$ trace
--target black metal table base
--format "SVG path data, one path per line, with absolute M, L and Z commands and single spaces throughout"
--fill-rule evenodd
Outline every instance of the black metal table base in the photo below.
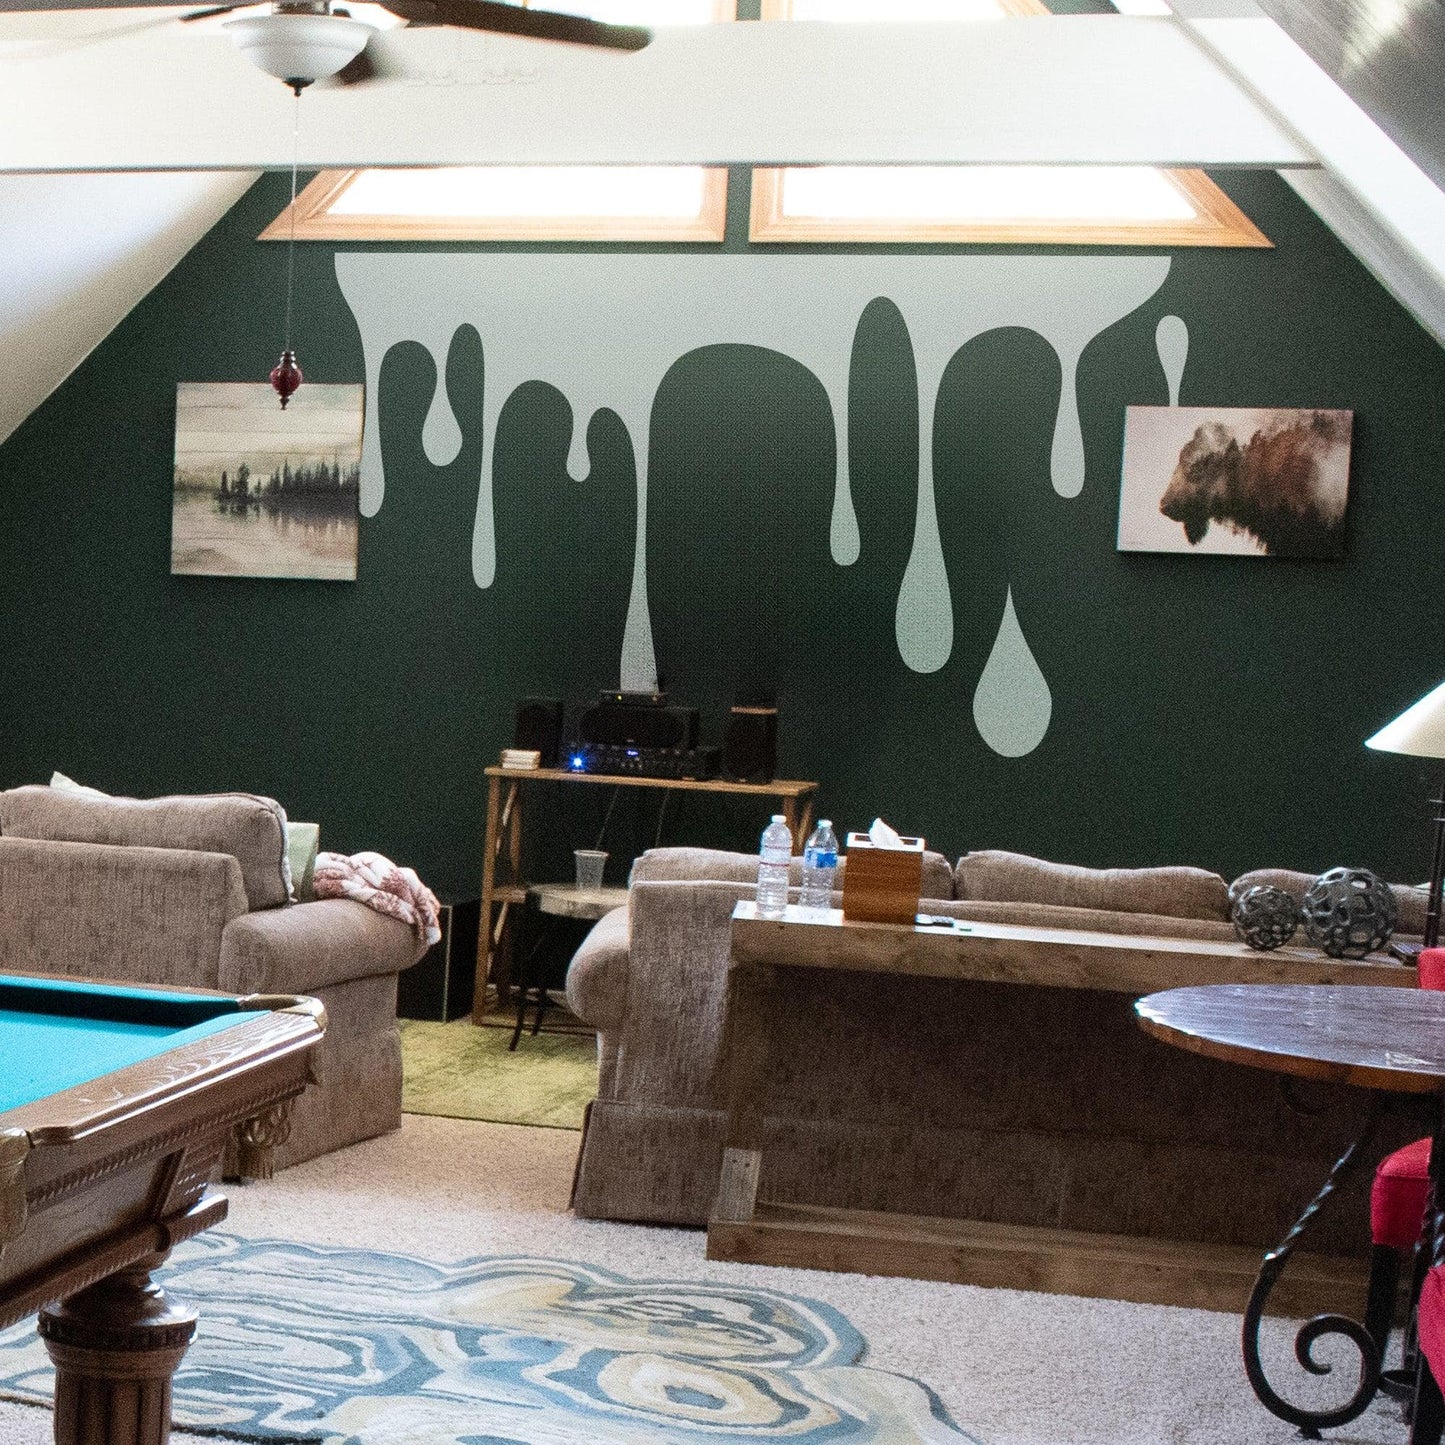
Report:
M 1315 1345 L 1324 1337 L 1342 1335 L 1353 1343 L 1360 1353 L 1360 1380 L 1350 1399 L 1329 1410 L 1312 1410 L 1288 1402 L 1269 1384 L 1260 1359 L 1259 1336 L 1267 1301 L 1298 1242 L 1343 1182 L 1354 1172 L 1374 1136 L 1382 1110 L 1382 1096 L 1373 1093 L 1369 1114 L 1359 1135 L 1336 1161 L 1323 1185 L 1278 1246 L 1265 1255 L 1243 1318 L 1242 1349 L 1246 1374 L 1257 1399 L 1277 1417 L 1298 1427 L 1304 1439 L 1321 1439 L 1321 1430 L 1348 1424 L 1367 1409 L 1381 1388 L 1383 1359 L 1394 1302 L 1394 1289 L 1389 1290 L 1389 1307 L 1381 1324 L 1378 1316 L 1365 1323 L 1341 1314 L 1323 1313 L 1305 1322 L 1296 1334 L 1294 1356 L 1303 1369 L 1316 1377 L 1332 1373 L 1334 1367 L 1315 1358 Z

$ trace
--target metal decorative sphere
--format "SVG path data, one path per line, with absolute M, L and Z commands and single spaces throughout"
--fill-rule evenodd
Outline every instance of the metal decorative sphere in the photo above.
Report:
M 1302 906 L 1302 920 L 1308 939 L 1330 956 L 1340 958 L 1361 958 L 1384 947 L 1393 932 L 1396 919 L 1395 901 L 1389 886 L 1368 870 L 1337 867 L 1319 876 L 1305 894 Z
M 1236 935 L 1250 947 L 1262 951 L 1268 951 L 1286 944 L 1296 932 L 1300 919 L 1300 905 L 1290 893 L 1278 887 L 1267 885 L 1254 885 L 1245 890 L 1233 903 L 1232 918 Z

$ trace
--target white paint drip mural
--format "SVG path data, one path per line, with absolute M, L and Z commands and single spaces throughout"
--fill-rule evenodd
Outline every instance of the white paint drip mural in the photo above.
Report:
M 895 634 L 901 661 L 918 674 L 942 669 L 953 651 L 953 598 L 935 501 L 932 440 L 939 385 L 950 359 L 972 338 L 1001 327 L 1025 328 L 1039 334 L 1059 356 L 1063 378 L 1047 481 L 1061 498 L 1078 497 L 1085 482 L 1085 463 L 1077 396 L 1077 364 L 1088 342 L 1152 298 L 1169 274 L 1169 257 L 899 256 L 420 254 L 337 253 L 336 276 L 362 334 L 368 395 L 361 479 L 361 514 L 375 516 L 385 497 L 376 395 L 383 359 L 394 345 L 411 340 L 427 348 L 436 365 L 437 385 L 421 434 L 426 457 L 436 467 L 455 462 L 464 438 L 446 397 L 446 359 L 453 336 L 465 325 L 477 329 L 484 351 L 484 442 L 472 543 L 472 572 L 478 587 L 491 587 L 498 567 L 493 501 L 496 424 L 505 402 L 521 384 L 540 379 L 560 389 L 574 409 L 568 471 L 579 482 L 591 471 L 585 434 L 595 411 L 610 407 L 628 428 L 636 465 L 636 528 L 630 596 L 621 648 L 620 686 L 648 691 L 657 677 L 647 586 L 647 471 L 651 411 L 662 378 L 681 357 L 697 348 L 730 343 L 770 348 L 808 367 L 827 391 L 837 436 L 837 467 L 829 530 L 830 555 L 839 567 L 856 563 L 862 547 L 847 471 L 848 374 L 854 331 L 867 304 L 883 296 L 897 305 L 910 334 L 919 380 L 919 473 L 914 479 L 914 540 L 895 603 Z M 974 692 L 974 720 L 986 744 L 1003 757 L 1021 757 L 1039 745 L 1053 712 L 1050 690 L 1019 624 L 1010 587 L 994 646 Z M 1155 335 L 1173 404 L 1187 349 L 1187 332 L 1178 317 L 1165 317 Z

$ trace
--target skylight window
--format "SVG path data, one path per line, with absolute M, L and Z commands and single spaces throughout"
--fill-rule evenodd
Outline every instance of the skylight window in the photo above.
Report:
M 330 207 L 331 216 L 418 216 L 471 218 L 648 217 L 672 220 L 696 218 L 703 208 L 706 172 L 698 167 L 516 167 L 497 166 L 409 170 L 363 170 Z
M 296 238 L 303 240 L 620 240 L 722 241 L 725 229 L 727 172 L 723 168 L 612 166 L 499 166 L 323 171 L 296 199 Z M 289 208 L 259 238 L 264 240 L 285 239 L 291 234 Z
M 1197 218 L 1196 206 L 1158 170 L 1139 167 L 979 167 L 823 167 L 787 170 L 782 199 L 782 216 L 863 221 L 932 221 L 948 223 L 1028 221 L 1189 221 Z
M 757 168 L 753 174 L 750 239 L 763 242 L 899 242 L 1193 246 L 1269 246 L 1269 241 L 1204 173 L 1139 167 L 962 166 L 958 167 L 857 167 Z

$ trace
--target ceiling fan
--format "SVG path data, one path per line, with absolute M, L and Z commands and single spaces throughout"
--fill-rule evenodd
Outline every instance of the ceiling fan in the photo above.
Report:
M 267 14 L 241 16 L 224 24 L 231 38 L 255 66 L 287 82 L 296 91 L 318 79 L 332 78 L 341 85 L 352 85 L 393 75 L 378 47 L 368 45 L 383 30 L 356 17 L 334 0 L 275 0 Z M 621 51 L 637 51 L 651 42 L 652 32 L 647 27 L 605 22 L 579 15 L 533 8 L 523 0 L 371 0 L 409 27 L 441 26 Z M 0 10 L 124 9 L 136 3 L 180 7 L 195 0 L 0 0 Z M 236 0 L 185 12 L 174 18 L 186 24 L 255 8 L 255 0 Z
M 244 53 L 257 67 L 286 81 L 296 90 L 316 79 L 333 76 L 339 84 L 354 85 L 387 76 L 386 65 L 368 45 L 377 28 L 352 18 L 347 10 L 329 0 L 276 0 L 270 14 L 237 19 L 224 26 Z M 638 50 L 651 42 L 651 31 L 643 27 L 606 23 L 583 16 L 537 9 L 503 0 L 378 0 L 382 7 L 409 26 L 443 26 L 626 51 Z M 179 19 L 193 22 L 250 7 L 243 1 L 189 12 Z

